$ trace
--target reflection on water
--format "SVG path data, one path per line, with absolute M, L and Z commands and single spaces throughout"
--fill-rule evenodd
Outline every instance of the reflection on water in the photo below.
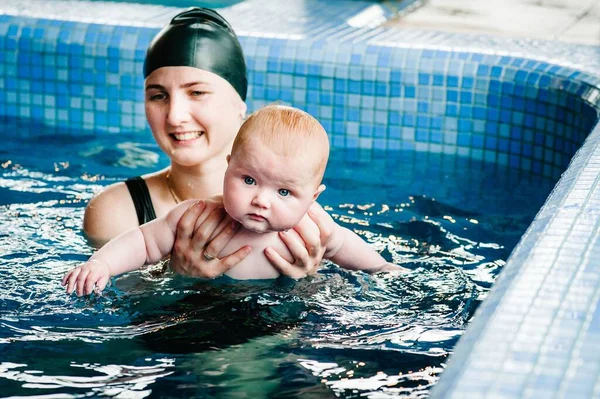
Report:
M 173 367 L 173 361 L 169 359 L 147 359 L 148 366 L 110 365 L 106 365 L 83 363 L 84 364 L 70 363 L 71 367 L 93 372 L 94 376 L 52 375 L 40 375 L 41 371 L 24 369 L 28 365 L 5 362 L 0 364 L 0 375 L 11 381 L 20 382 L 24 388 L 45 390 L 67 388 L 79 388 L 97 395 L 107 396 L 144 398 L 152 392 L 148 387 L 158 379 L 173 374 L 169 369 Z
M 8 141 L 0 151 L 0 391 L 7 396 L 73 397 L 78 396 L 144 397 L 228 397 L 243 393 L 251 397 L 426 397 L 429 389 L 437 380 L 452 348 L 552 186 L 552 182 L 457 157 L 400 152 L 391 157 L 368 152 L 333 152 L 326 178 L 327 189 L 320 200 L 339 223 L 353 229 L 390 260 L 411 270 L 404 274 L 369 275 L 342 270 L 326 261 L 318 275 L 295 282 L 287 279 L 264 282 L 234 282 L 225 278 L 209 283 L 158 272 L 151 268 L 120 277 L 100 297 L 78 298 L 66 296 L 59 284 L 63 273 L 92 254 L 80 232 L 84 204 L 101 187 L 128 176 L 146 173 L 167 164 L 154 146 L 120 136 L 120 147 L 108 139 L 86 139 L 52 142 L 32 138 L 28 144 Z

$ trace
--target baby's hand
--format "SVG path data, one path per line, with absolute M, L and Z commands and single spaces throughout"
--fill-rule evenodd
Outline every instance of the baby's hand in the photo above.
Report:
M 63 277 L 62 286 L 66 286 L 66 291 L 69 295 L 76 289 L 77 296 L 88 295 L 94 291 L 98 294 L 105 288 L 111 276 L 111 269 L 107 263 L 96 260 L 91 260 L 71 270 Z
M 388 262 L 369 271 L 372 273 L 385 272 L 389 272 L 404 273 L 412 271 L 402 266 L 391 263 Z

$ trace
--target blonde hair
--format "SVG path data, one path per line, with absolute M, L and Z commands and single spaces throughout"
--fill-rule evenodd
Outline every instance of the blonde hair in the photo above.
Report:
M 307 167 L 313 166 L 315 176 L 320 184 L 325 170 L 329 155 L 329 142 L 327 134 L 322 125 L 311 115 L 297 108 L 276 104 L 272 104 L 264 107 L 251 114 L 241 127 L 233 143 L 231 157 L 234 158 L 247 142 L 257 138 L 263 145 L 276 153 L 285 157 L 303 157 L 307 162 Z

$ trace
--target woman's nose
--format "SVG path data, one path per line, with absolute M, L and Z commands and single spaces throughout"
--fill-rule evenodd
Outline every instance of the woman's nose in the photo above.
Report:
M 172 126 L 178 126 L 186 123 L 190 121 L 191 117 L 189 109 L 189 105 L 185 99 L 181 99 L 174 95 L 170 99 L 168 109 L 167 122 Z

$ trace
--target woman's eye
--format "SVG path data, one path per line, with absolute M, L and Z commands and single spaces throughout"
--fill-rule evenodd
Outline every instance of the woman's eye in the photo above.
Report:
M 286 189 L 279 189 L 278 191 L 279 195 L 284 196 L 284 197 L 289 195 L 290 193 L 290 191 Z
M 159 94 L 154 94 L 150 96 L 149 97 L 150 101 L 160 101 L 166 98 L 166 95 L 163 93 L 157 93 Z
M 192 97 L 199 97 L 205 94 L 205 92 L 199 91 L 192 91 L 191 94 Z
M 244 179 L 244 183 L 248 185 L 252 185 L 255 184 L 255 180 L 251 177 L 249 176 L 245 176 Z

